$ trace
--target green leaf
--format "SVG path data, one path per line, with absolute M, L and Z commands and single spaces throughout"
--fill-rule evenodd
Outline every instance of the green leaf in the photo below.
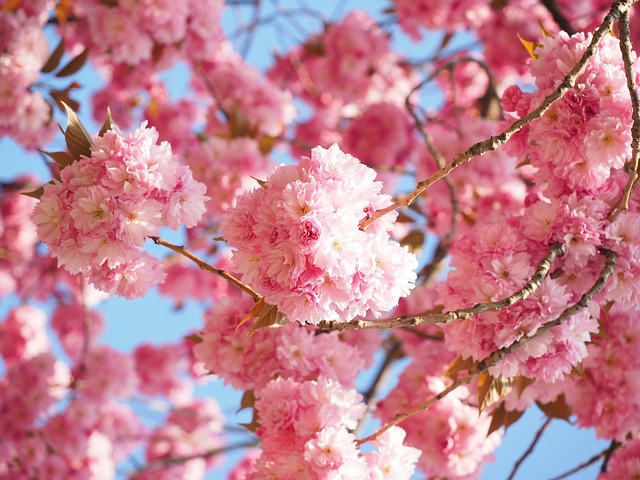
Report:
M 81 53 L 74 58 L 69 61 L 61 70 L 56 73 L 55 77 L 65 77 L 73 74 L 80 70 L 84 65 L 88 57 L 89 49 L 85 48 Z
M 101 137 L 109 130 L 111 130 L 114 124 L 111 114 L 110 108 L 108 106 L 107 108 L 107 117 L 100 130 L 98 134 L 99 137 Z
M 55 162 L 63 168 L 71 164 L 75 160 L 73 156 L 67 152 L 47 152 L 43 150 L 39 150 L 40 152 L 54 160 Z
M 64 101 L 62 104 L 66 111 L 68 118 L 67 127 L 65 131 L 65 138 L 68 150 L 76 161 L 82 155 L 89 157 L 91 156 L 91 147 L 93 142 L 90 136 L 78 118 L 76 114 Z
M 61 39 L 59 43 L 52 53 L 49 58 L 41 69 L 41 73 L 49 73 L 53 71 L 59 64 L 61 59 L 64 52 L 64 41 Z

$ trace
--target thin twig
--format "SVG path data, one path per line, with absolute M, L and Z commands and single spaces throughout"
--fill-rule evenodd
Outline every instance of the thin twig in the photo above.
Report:
M 245 284 L 230 274 L 223 270 L 215 267 L 200 258 L 183 246 L 175 245 L 157 236 L 150 236 L 149 238 L 157 245 L 161 245 L 166 247 L 177 253 L 182 255 L 194 262 L 202 269 L 222 277 L 223 278 L 233 285 L 248 293 L 256 302 L 263 298 L 263 297 L 249 286 L 250 285 Z
M 425 324 L 448 323 L 458 320 L 464 320 L 481 313 L 493 312 L 501 310 L 527 298 L 538 289 L 548 274 L 555 259 L 564 251 L 561 243 L 554 243 L 539 264 L 533 276 L 523 287 L 511 295 L 499 301 L 477 304 L 470 308 L 451 311 L 444 313 L 433 313 L 425 315 L 409 315 L 379 320 L 356 320 L 346 323 L 339 323 L 332 321 L 324 321 L 320 323 L 320 329 L 329 330 L 380 329 L 413 327 Z
M 428 281 L 432 273 L 435 272 L 440 264 L 447 255 L 455 232 L 456 222 L 459 206 L 454 185 L 450 178 L 446 177 L 444 180 L 448 189 L 451 203 L 451 221 L 448 232 L 440 241 L 433 257 L 430 262 L 420 273 L 425 272 L 429 274 L 425 276 L 424 281 Z M 414 89 L 405 100 L 405 105 L 423 139 L 426 146 L 433 157 L 438 168 L 441 169 L 445 166 L 446 161 L 436 147 L 432 137 L 426 130 L 422 121 L 414 109 L 410 99 L 413 94 L 416 90 Z
M 622 446 L 622 443 L 615 440 L 612 440 L 610 445 L 604 455 L 603 462 L 600 469 L 600 473 L 605 473 L 608 469 L 608 464 L 612 455 L 616 450 Z
M 540 105 L 524 117 L 514 122 L 505 130 L 501 134 L 493 136 L 483 141 L 478 142 L 465 151 L 458 154 L 451 162 L 427 179 L 419 182 L 413 192 L 403 196 L 387 207 L 376 211 L 373 215 L 362 220 L 359 227 L 363 230 L 383 216 L 399 208 L 408 206 L 420 195 L 432 185 L 446 176 L 456 168 L 477 156 L 481 156 L 502 146 L 516 133 L 528 124 L 544 115 L 554 103 L 561 99 L 568 90 L 574 87 L 576 80 L 585 70 L 589 60 L 595 53 L 602 38 L 609 33 L 614 22 L 638 0 L 627 0 L 615 2 L 599 28 L 594 32 L 590 43 L 579 61 L 552 93 L 545 98 Z
M 605 264 L 598 278 L 591 288 L 583 294 L 579 301 L 566 309 L 555 319 L 542 325 L 533 335 L 523 337 L 509 346 L 495 351 L 490 356 L 479 362 L 471 370 L 469 374 L 464 377 L 457 379 L 442 391 L 424 402 L 409 410 L 397 414 L 374 433 L 358 441 L 359 445 L 375 439 L 385 431 L 412 416 L 425 411 L 438 401 L 443 398 L 463 384 L 467 384 L 481 373 L 495 365 L 507 355 L 562 323 L 567 319 L 585 308 L 595 296 L 603 289 L 606 282 L 614 271 L 617 257 L 615 252 L 601 248 L 601 252 L 605 257 Z
M 544 432 L 552 421 L 552 417 L 547 417 L 545 421 L 539 429 L 536 434 L 533 440 L 527 449 L 522 455 L 515 463 L 511 472 L 507 480 L 513 480 L 518 470 L 521 465 L 528 457 L 532 453 L 541 437 Z
M 580 471 L 590 466 L 595 463 L 606 455 L 610 448 L 610 447 L 597 454 L 592 457 L 586 461 L 572 469 L 564 473 L 554 477 L 549 480 L 561 480 L 571 476 Z
M 617 218 L 619 214 L 628 209 L 630 196 L 638 181 L 639 176 L 638 171 L 639 167 L 640 147 L 640 100 L 635 79 L 635 74 L 631 58 L 632 52 L 632 47 L 630 39 L 629 12 L 627 11 L 622 14 L 618 23 L 620 32 L 620 46 L 628 88 L 632 105 L 632 113 L 633 123 L 631 131 L 632 135 L 632 155 L 629 167 L 630 173 L 620 201 L 610 215 L 610 220 L 613 221 Z
M 256 440 L 252 440 L 254 441 L 228 445 L 204 451 L 200 453 L 184 456 L 169 457 L 156 459 L 143 466 L 131 474 L 131 478 L 134 479 L 147 471 L 157 467 L 164 467 L 172 465 L 180 465 L 195 459 L 207 459 L 226 452 L 246 448 L 255 447 L 260 443 Z
M 400 345 L 397 341 L 393 340 L 393 344 L 386 353 L 384 358 L 376 373 L 375 377 L 372 381 L 370 386 L 367 391 L 362 394 L 364 403 L 368 407 L 364 417 L 360 420 L 354 434 L 357 434 L 361 431 L 368 422 L 367 421 L 370 415 L 370 403 L 375 397 L 381 386 L 389 377 L 389 368 L 393 363 L 393 362 L 402 357 L 402 350 Z

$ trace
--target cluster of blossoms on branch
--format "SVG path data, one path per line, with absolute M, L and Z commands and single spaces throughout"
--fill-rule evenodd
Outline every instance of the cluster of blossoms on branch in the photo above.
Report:
M 323 320 L 349 321 L 370 311 L 377 316 L 395 306 L 400 298 L 408 294 L 415 280 L 416 258 L 396 242 L 388 239 L 394 217 L 389 215 L 365 231 L 360 228 L 360 222 L 376 210 L 390 204 L 390 196 L 380 193 L 383 184 L 374 181 L 376 173 L 334 145 L 327 150 L 320 147 L 313 149 L 311 157 L 303 157 L 297 166 L 279 166 L 262 186 L 238 197 L 236 206 L 228 211 L 222 221 L 222 230 L 226 241 L 235 248 L 233 260 L 244 281 L 255 286 L 269 304 L 275 305 L 290 318 L 303 323 L 316 324 Z
M 126 135 L 115 124 L 101 136 L 95 137 L 90 156 L 84 156 L 60 170 L 60 179 L 45 185 L 42 196 L 34 212 L 34 220 L 40 238 L 47 243 L 52 256 L 57 258 L 59 264 L 72 274 L 82 273 L 99 289 L 131 298 L 142 296 L 154 285 L 164 280 L 165 275 L 160 267 L 160 261 L 141 249 L 147 236 L 157 235 L 161 225 L 176 229 L 182 224 L 194 227 L 204 212 L 206 199 L 205 186 L 193 180 L 190 169 L 177 162 L 168 143 L 157 143 L 157 132 L 143 123 L 141 127 Z

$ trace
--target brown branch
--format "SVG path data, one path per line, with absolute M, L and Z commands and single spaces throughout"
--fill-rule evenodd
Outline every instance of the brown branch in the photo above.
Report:
M 559 27 L 571 36 L 577 32 L 573 27 L 571 23 L 567 18 L 560 10 L 555 0 L 541 0 L 541 4 L 546 7 L 546 8 L 552 16 L 553 19 Z
M 568 90 L 574 87 L 576 80 L 585 70 L 588 62 L 595 53 L 601 40 L 611 29 L 614 22 L 638 0 L 616 1 L 598 29 L 594 32 L 590 43 L 579 61 L 552 93 L 545 98 L 540 105 L 524 117 L 514 122 L 500 134 L 475 144 L 465 151 L 458 154 L 452 161 L 429 178 L 418 183 L 413 192 L 403 196 L 387 207 L 376 211 L 372 216 L 363 220 L 359 226 L 363 230 L 383 216 L 399 208 L 408 206 L 420 195 L 432 185 L 448 175 L 451 171 L 477 156 L 481 156 L 502 146 L 516 133 L 528 124 L 544 115 L 554 103 L 561 99 Z
M 602 248 L 601 252 L 605 257 L 605 264 L 598 278 L 591 288 L 583 294 L 579 301 L 566 309 L 555 319 L 546 323 L 532 335 L 523 337 L 509 346 L 500 349 L 494 352 L 487 358 L 477 363 L 470 373 L 464 377 L 456 380 L 439 393 L 413 408 L 396 415 L 371 435 L 358 441 L 359 445 L 375 439 L 385 431 L 414 415 L 425 411 L 438 401 L 460 386 L 468 383 L 481 373 L 495 365 L 506 356 L 535 338 L 541 336 L 552 328 L 561 324 L 570 317 L 586 307 L 589 303 L 603 288 L 606 282 L 613 272 L 616 264 L 616 253 Z
M 195 459 L 206 459 L 227 452 L 244 448 L 248 448 L 257 446 L 259 442 L 255 439 L 254 441 L 228 445 L 204 451 L 200 453 L 184 456 L 169 457 L 154 459 L 131 474 L 131 478 L 134 479 L 147 471 L 157 467 L 164 467 L 174 465 L 180 465 Z
M 619 43 L 622 56 L 627 83 L 633 110 L 632 111 L 633 124 L 631 129 L 632 135 L 632 155 L 629 166 L 630 174 L 626 185 L 623 191 L 621 200 L 611 213 L 609 219 L 613 221 L 625 210 L 629 209 L 629 201 L 631 194 L 637 183 L 639 178 L 640 136 L 640 100 L 636 83 L 633 65 L 631 58 L 632 52 L 632 47 L 630 39 L 629 12 L 627 11 L 622 14 L 619 21 L 620 39 Z
M 157 245 L 162 245 L 179 254 L 184 256 L 194 262 L 202 269 L 217 275 L 223 278 L 233 285 L 237 287 L 250 295 L 256 302 L 263 298 L 263 297 L 249 286 L 250 285 L 245 284 L 230 274 L 223 270 L 215 267 L 211 265 L 194 254 L 183 246 L 175 245 L 157 236 L 150 236 L 149 238 Z
M 427 282 L 447 255 L 455 232 L 457 213 L 458 215 L 459 208 L 454 184 L 448 176 L 444 180 L 448 189 L 451 203 L 451 221 L 448 232 L 440 241 L 431 261 L 420 271 L 421 277 L 424 271 L 423 281 Z M 446 161 L 436 147 L 432 137 L 425 129 L 423 123 L 412 106 L 410 99 L 412 95 L 416 90 L 415 88 L 405 100 L 405 105 L 423 139 L 426 146 L 436 162 L 438 168 L 441 169 L 445 166 Z M 433 74 L 430 78 L 434 78 Z
M 527 449 L 522 455 L 515 463 L 511 472 L 507 480 L 513 480 L 518 470 L 521 465 L 529 456 L 533 451 L 535 447 L 552 420 L 552 418 L 548 417 L 541 427 L 540 427 L 535 436 L 533 440 Z
M 601 473 L 605 473 L 608 469 L 608 465 L 612 455 L 616 450 L 622 446 L 622 443 L 615 440 L 612 440 L 610 445 L 608 449 L 606 450 L 600 470 Z
M 551 480 L 561 480 L 565 478 L 569 477 L 582 470 L 592 465 L 605 456 L 610 449 L 610 447 L 606 447 L 608 448 L 599 453 L 595 455 L 583 463 L 568 471 L 564 473 L 550 479 Z
M 373 329 L 383 329 L 419 326 L 425 324 L 448 323 L 458 320 L 467 319 L 477 314 L 501 310 L 527 298 L 538 289 L 548 274 L 555 259 L 564 251 L 561 243 L 554 243 L 541 261 L 531 279 L 520 289 L 508 297 L 498 301 L 474 305 L 470 308 L 451 311 L 444 313 L 421 315 L 409 315 L 379 320 L 356 320 L 346 323 L 337 323 L 333 321 L 324 321 L 320 323 L 320 328 L 326 330 L 336 330 Z

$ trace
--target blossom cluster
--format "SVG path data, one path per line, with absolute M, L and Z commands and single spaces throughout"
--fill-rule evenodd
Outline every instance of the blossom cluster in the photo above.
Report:
M 334 381 L 319 376 L 317 381 L 298 382 L 292 379 L 279 378 L 272 381 L 261 391 L 261 396 L 256 402 L 256 409 L 259 414 L 260 424 L 256 432 L 262 440 L 262 454 L 256 461 L 246 478 L 250 480 L 269 478 L 288 480 L 303 478 L 314 480 L 337 478 L 358 480 L 368 478 L 374 479 L 391 478 L 399 480 L 409 479 L 414 471 L 414 465 L 420 454 L 419 450 L 403 445 L 405 433 L 400 427 L 393 427 L 379 437 L 373 444 L 379 450 L 360 454 L 354 434 L 349 431 L 354 429 L 366 408 L 355 390 L 346 388 Z
M 320 147 L 313 149 L 311 158 L 303 157 L 298 165 L 278 167 L 262 187 L 238 197 L 236 206 L 228 211 L 223 220 L 222 229 L 225 240 L 236 249 L 233 260 L 244 281 L 257 289 L 269 304 L 276 305 L 280 311 L 294 320 L 315 325 L 322 320 L 348 321 L 369 311 L 376 315 L 395 306 L 399 298 L 408 295 L 416 276 L 413 270 L 418 265 L 414 255 L 389 238 L 393 215 L 384 217 L 364 231 L 359 228 L 360 222 L 377 209 L 388 205 L 391 197 L 379 193 L 383 184 L 374 181 L 376 173 L 334 145 L 327 150 Z
M 507 212 L 506 221 L 497 219 L 472 235 L 463 233 L 451 249 L 453 270 L 440 290 L 446 309 L 464 308 L 505 298 L 526 284 L 540 260 L 554 242 L 560 242 L 566 249 L 557 266 L 557 275 L 548 280 L 527 300 L 497 312 L 490 312 L 444 326 L 447 343 L 455 351 L 478 360 L 527 336 L 533 336 L 543 324 L 558 317 L 567 306 L 576 302 L 593 285 L 605 262 L 597 250 L 602 247 L 611 248 L 619 254 L 617 269 L 606 288 L 605 298 L 627 302 L 638 302 L 636 241 L 620 241 L 623 237 L 632 239 L 638 223 L 634 214 L 621 215 L 613 224 L 607 216 L 619 198 L 626 176 L 622 169 L 625 159 L 630 153 L 631 108 L 617 39 L 607 34 L 574 87 L 538 121 L 526 126 L 506 147 L 509 154 L 531 163 L 525 175 L 535 186 L 524 199 L 523 209 Z M 597 321 L 588 310 L 582 310 L 559 326 L 533 338 L 494 367 L 491 373 L 509 376 L 522 375 L 550 382 L 558 381 L 587 355 L 586 344 L 598 329 Z M 519 87 L 510 87 L 503 96 L 502 103 L 509 121 L 521 118 L 538 105 L 556 86 L 562 76 L 571 70 L 589 44 L 590 36 L 579 33 L 571 37 L 562 32 L 556 37 L 543 37 L 530 67 L 539 89 L 532 93 L 522 92 Z
M 59 179 L 45 185 L 43 194 L 35 208 L 34 219 L 38 233 L 60 265 L 73 274 L 84 273 L 98 289 L 131 298 L 143 295 L 155 284 L 165 279 L 159 260 L 141 249 L 147 236 L 156 235 L 162 225 L 176 230 L 181 224 L 193 227 L 203 215 L 206 186 L 193 180 L 190 168 L 179 164 L 166 141 L 157 145 L 157 132 L 143 123 L 141 127 L 129 134 L 125 134 L 116 126 L 94 139 L 90 157 L 83 156 L 61 170 Z
M 337 332 L 318 335 L 296 323 L 292 323 L 280 328 L 276 334 L 268 329 L 257 330 L 248 338 L 249 325 L 238 326 L 253 303 L 248 297 L 223 299 L 205 314 L 206 325 L 199 334 L 199 339 L 194 348 L 195 357 L 204 364 L 205 369 L 223 378 L 226 383 L 239 390 L 260 390 L 272 379 L 279 376 L 302 381 L 316 379 L 320 376 L 337 381 L 344 386 L 353 387 L 355 382 L 354 373 L 363 369 L 367 360 L 364 345 L 351 345 L 348 341 L 340 339 Z M 380 342 L 379 338 L 362 338 L 362 342 L 371 343 L 374 351 Z M 353 336 L 362 336 L 367 334 L 358 332 Z
M 56 131 L 55 124 L 52 120 L 52 109 L 39 92 L 32 91 L 32 85 L 38 80 L 41 69 L 49 56 L 47 40 L 43 31 L 40 19 L 36 16 L 30 16 L 21 9 L 14 12 L 1 9 L 0 15 L 0 137 L 9 136 L 27 148 L 35 148 L 46 143 L 52 139 Z

